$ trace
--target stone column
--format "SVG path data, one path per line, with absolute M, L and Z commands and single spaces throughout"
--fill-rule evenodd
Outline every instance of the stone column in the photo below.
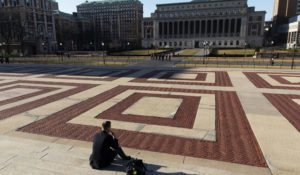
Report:
M 191 26 L 190 23 L 191 25 L 191 21 L 188 21 L 188 28 L 187 37 L 190 38 L 191 36 L 190 30 Z
M 238 28 L 237 23 L 238 19 L 236 17 L 235 22 L 234 32 L 235 36 L 237 32 L 237 26 Z
M 229 19 L 229 24 L 228 33 L 230 37 L 231 35 L 231 19 Z
M 196 31 L 196 26 L 197 20 L 194 20 L 194 38 L 197 36 Z
M 167 23 L 167 37 L 168 39 L 170 34 L 169 31 L 169 22 L 165 22 Z
M 219 32 L 219 22 L 220 22 L 218 18 L 217 20 L 216 33 L 216 35 L 218 38 L 220 33 Z
M 199 35 L 202 36 L 202 20 L 199 20 Z
M 205 30 L 204 37 L 207 37 L 207 26 L 208 22 L 207 24 L 207 19 L 205 19 Z
M 222 31 L 224 37 L 225 34 L 225 30 L 226 24 L 226 19 L 223 19 L 223 33 Z

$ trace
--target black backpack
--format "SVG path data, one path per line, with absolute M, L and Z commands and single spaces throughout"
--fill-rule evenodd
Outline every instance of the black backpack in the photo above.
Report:
M 126 169 L 126 171 L 127 175 L 146 175 L 146 168 L 142 160 L 136 159 L 134 160 L 130 160 L 132 161 L 128 162 Z

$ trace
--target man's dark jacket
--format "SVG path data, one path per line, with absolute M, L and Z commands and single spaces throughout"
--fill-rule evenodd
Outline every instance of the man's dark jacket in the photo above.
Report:
M 90 157 L 90 166 L 91 164 L 92 168 L 97 169 L 103 168 L 109 166 L 113 161 L 116 155 L 116 152 L 112 150 L 112 148 L 116 150 L 117 150 L 119 146 L 117 140 L 118 139 L 115 139 L 105 131 L 101 131 L 103 132 L 98 133 L 94 136 L 93 147 L 93 151 L 91 156 Z

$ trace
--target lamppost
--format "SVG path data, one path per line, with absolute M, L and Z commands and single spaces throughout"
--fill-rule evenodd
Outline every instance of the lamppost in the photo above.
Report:
M 90 44 L 90 49 L 92 52 L 92 48 L 93 42 L 88 43 Z
M 44 42 L 42 43 L 44 58 L 45 56 L 45 43 Z
M 271 47 L 271 54 L 273 58 L 274 52 L 274 41 L 271 41 L 271 45 L 272 49 Z
M 2 43 L 0 43 L 0 59 L 1 59 L 3 55 L 2 54 Z
M 208 44 L 208 42 L 206 41 L 203 42 L 204 49 L 204 53 L 203 62 L 204 65 L 205 61 L 207 55 L 206 51 L 206 47 Z
M 210 42 L 208 45 L 207 55 L 206 53 L 207 57 L 206 55 L 206 65 L 208 63 L 208 59 L 209 59 L 208 55 L 210 54 L 210 48 L 212 48 L 213 44 L 213 42 Z
M 102 54 L 103 58 L 103 63 L 105 66 L 105 55 L 104 57 L 105 48 L 104 47 L 105 45 L 103 41 L 101 44 L 102 45 L 103 55 Z
M 61 56 L 62 58 L 61 58 L 63 62 L 63 44 L 61 41 L 59 44 L 61 52 Z
M 245 41 L 244 46 L 244 60 L 241 64 L 242 68 L 243 66 L 243 65 L 245 62 L 246 57 L 246 53 L 247 43 Z
M 127 50 L 129 50 L 130 42 L 127 42 Z M 131 61 L 130 60 L 130 57 L 128 52 L 128 58 L 127 62 Z
M 295 59 L 296 45 L 296 43 L 293 44 L 293 49 L 294 49 L 292 62 L 291 69 L 294 69 Z
M 62 45 L 63 47 L 63 43 L 59 43 L 61 50 L 62 51 L 63 50 Z
M 245 41 L 244 46 L 244 56 L 246 59 L 246 51 L 247 43 Z

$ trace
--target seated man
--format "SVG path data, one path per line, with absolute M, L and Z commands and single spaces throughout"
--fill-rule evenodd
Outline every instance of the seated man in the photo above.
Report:
M 102 124 L 102 132 L 98 133 L 94 136 L 93 147 L 93 151 L 91 156 L 90 157 L 90 164 L 93 169 L 100 169 L 104 168 L 108 166 L 112 163 L 114 159 L 117 154 L 124 160 L 130 160 L 131 158 L 130 156 L 126 156 L 122 149 L 119 145 L 117 140 L 114 134 L 111 130 L 111 121 L 107 121 Z

